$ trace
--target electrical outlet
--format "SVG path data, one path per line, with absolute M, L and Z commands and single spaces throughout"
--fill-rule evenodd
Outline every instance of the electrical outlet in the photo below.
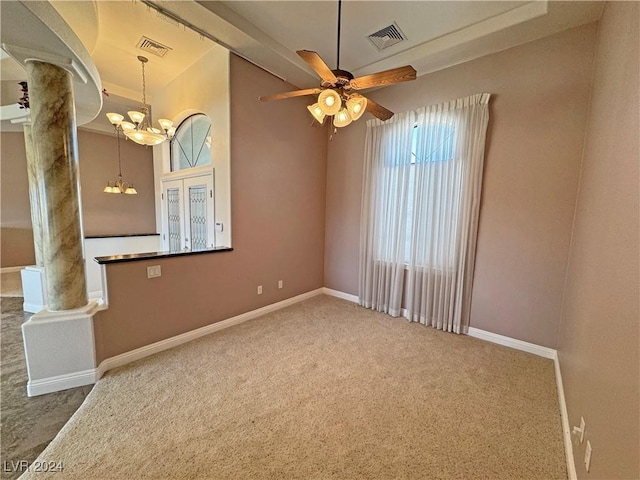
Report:
M 278 282 L 278 288 L 281 289 L 283 288 L 283 282 L 284 281 L 280 280 Z
M 259 285 L 257 288 L 257 294 L 260 295 L 262 294 L 262 285 Z
M 583 417 L 581 417 L 580 426 L 580 444 L 582 444 L 584 440 L 585 426 L 585 421 Z
M 155 266 L 151 266 L 147 267 L 147 277 L 149 278 L 153 278 L 160 277 L 161 275 L 161 268 L 160 264 Z
M 585 455 L 584 461 L 586 470 L 588 473 L 590 468 L 590 463 L 592 451 L 592 448 L 590 442 L 591 441 L 587 441 Z

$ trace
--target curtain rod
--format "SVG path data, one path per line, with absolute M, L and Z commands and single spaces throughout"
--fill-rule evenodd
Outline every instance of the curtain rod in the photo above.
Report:
M 185 27 L 223 47 L 257 67 L 283 81 L 287 81 L 285 78 L 260 64 L 247 57 L 229 45 L 205 31 L 185 20 L 179 16 L 149 0 L 140 0 L 141 3 L 154 10 L 160 15 L 164 16 L 171 20 L 180 24 Z

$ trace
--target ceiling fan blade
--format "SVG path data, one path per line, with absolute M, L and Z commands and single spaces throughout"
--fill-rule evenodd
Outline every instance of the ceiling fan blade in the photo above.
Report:
M 391 118 L 395 114 L 384 107 L 369 99 L 367 99 L 366 111 L 370 113 L 381 120 L 385 121 Z
M 284 99 L 296 97 L 301 96 L 318 94 L 323 90 L 319 88 L 313 88 L 311 89 L 307 89 L 288 92 L 281 93 L 268 96 L 263 96 L 259 97 L 259 100 L 264 102 L 268 101 Z
M 353 89 L 358 90 L 387 85 L 416 79 L 416 72 L 414 68 L 410 66 L 406 66 L 392 69 L 381 72 L 352 79 L 349 83 Z
M 301 50 L 296 52 L 300 57 L 308 63 L 311 67 L 319 76 L 323 80 L 332 84 L 336 84 L 337 80 L 335 75 L 322 59 L 316 52 L 304 50 Z

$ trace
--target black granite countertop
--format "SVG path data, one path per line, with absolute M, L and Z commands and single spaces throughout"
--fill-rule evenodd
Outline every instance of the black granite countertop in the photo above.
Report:
M 173 252 L 169 251 L 141 253 L 127 254 L 97 257 L 93 260 L 100 264 L 105 264 L 129 262 L 136 261 L 172 257 L 206 254 L 233 251 L 233 248 L 229 247 L 213 247 L 195 251 L 183 251 Z
M 161 234 L 157 233 L 135 233 L 131 234 L 115 234 L 93 235 L 87 235 L 83 238 L 88 239 L 112 238 L 125 237 L 148 236 L 158 236 Z

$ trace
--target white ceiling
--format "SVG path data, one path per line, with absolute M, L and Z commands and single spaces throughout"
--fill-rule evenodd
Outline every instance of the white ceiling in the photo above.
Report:
M 380 1 L 344 0 L 342 6 L 342 24 L 340 66 L 357 76 L 409 64 L 421 75 L 498 51 L 573 27 L 598 20 L 604 7 L 602 2 L 556 1 Z M 146 68 L 148 97 L 167 84 L 212 48 L 212 41 L 168 19 L 141 1 L 115 1 L 95 0 L 73 1 L 53 0 L 52 4 L 76 33 L 94 60 L 106 90 L 118 97 L 141 100 L 141 69 L 137 54 L 150 58 Z M 294 53 L 303 49 L 317 51 L 331 68 L 336 68 L 338 1 L 233 1 L 153 0 L 154 4 L 196 27 L 232 50 L 301 88 L 318 86 L 318 79 L 311 69 Z M 408 40 L 379 52 L 366 36 L 396 21 Z M 143 34 L 173 49 L 163 58 L 142 52 L 136 46 Z M 21 80 L 21 70 L 9 64 L 12 59 L 1 58 L 1 80 Z

